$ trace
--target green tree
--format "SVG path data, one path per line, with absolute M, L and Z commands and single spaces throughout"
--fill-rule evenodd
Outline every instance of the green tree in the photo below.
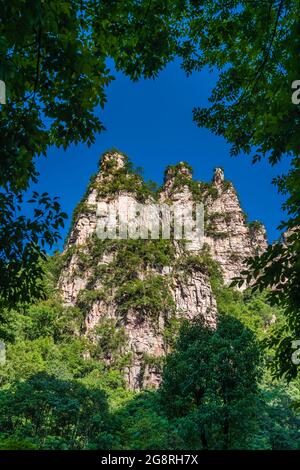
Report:
M 146 391 L 141 394 L 133 396 L 119 409 L 114 414 L 116 422 L 116 440 L 119 449 L 140 450 L 146 449 L 149 450 L 159 450 L 169 449 L 172 439 L 172 427 L 167 417 L 162 412 L 156 391 Z
M 56 229 L 64 222 L 59 216 L 60 208 L 56 205 L 57 218 L 51 222 L 45 213 L 45 223 L 40 226 L 37 221 L 13 215 L 14 199 L 22 200 L 24 191 L 37 177 L 34 156 L 45 155 L 50 144 L 65 148 L 72 143 L 93 143 L 96 134 L 104 128 L 96 113 L 97 106 L 105 104 L 105 89 L 114 77 L 107 66 L 107 58 L 113 59 L 117 70 L 122 71 L 134 81 L 142 77 L 155 77 L 164 66 L 177 55 L 181 57 L 184 70 L 188 73 L 206 67 L 219 69 L 219 78 L 210 98 L 211 106 L 204 109 L 194 108 L 194 120 L 200 126 L 205 126 L 231 143 L 233 156 L 241 152 L 252 154 L 254 162 L 266 156 L 273 166 L 287 153 L 292 159 L 290 172 L 274 180 L 280 192 L 286 195 L 285 205 L 289 218 L 280 228 L 293 230 L 286 245 L 279 244 L 269 247 L 265 256 L 250 261 L 248 273 L 257 279 L 257 288 L 272 287 L 271 300 L 286 308 L 288 324 L 294 339 L 298 333 L 300 323 L 299 312 L 299 206 L 300 182 L 298 122 L 300 108 L 291 102 L 292 82 L 299 78 L 299 0 L 228 0 L 222 3 L 211 0 L 186 0 L 168 1 L 152 0 L 104 1 L 96 0 L 50 1 L 14 0 L 6 3 L 1 10 L 0 35 L 0 78 L 5 80 L 8 93 L 7 105 L 1 107 L 0 124 L 1 157 L 0 168 L 0 185 L 3 190 L 0 197 L 0 229 L 4 235 L 0 240 L 0 291 L 5 300 L 14 304 L 18 300 L 38 294 L 40 289 L 36 279 L 40 277 L 39 257 L 42 252 L 36 242 L 40 238 L 51 245 L 57 238 Z M 280 350 L 279 359 L 287 368 L 289 353 Z
M 285 156 L 290 157 L 290 171 L 274 179 L 274 183 L 285 197 L 284 207 L 288 219 L 281 223 L 279 229 L 290 232 L 286 244 L 278 242 L 271 246 L 263 256 L 249 260 L 247 272 L 248 280 L 256 279 L 255 288 L 262 290 L 271 288 L 269 297 L 272 304 L 278 304 L 286 310 L 287 326 L 285 331 L 286 341 L 278 340 L 276 344 L 278 371 L 292 379 L 297 372 L 290 359 L 292 351 L 292 339 L 298 339 L 300 330 L 300 185 L 300 146 L 299 132 L 300 106 L 292 103 L 292 83 L 300 78 L 299 57 L 300 5 L 298 0 L 264 0 L 260 1 L 234 0 L 219 2 L 212 0 L 185 1 L 186 35 L 179 46 L 179 52 L 183 58 L 183 66 L 187 73 L 207 67 L 219 70 L 217 83 L 212 92 L 209 107 L 194 109 L 193 116 L 197 125 L 206 127 L 217 135 L 221 135 L 232 145 L 231 152 L 233 156 L 243 153 L 251 155 L 254 163 L 266 157 L 273 166 Z
M 255 430 L 255 414 L 259 406 L 258 380 L 260 375 L 259 366 L 259 351 L 252 333 L 237 320 L 231 317 L 220 317 L 217 329 L 213 330 L 205 326 L 200 320 L 191 325 L 185 324 L 182 329 L 174 352 L 167 357 L 163 375 L 163 380 L 160 393 L 163 406 L 169 418 L 177 418 L 179 427 L 186 446 L 190 448 L 209 449 L 224 449 L 245 447 L 251 435 Z
M 59 229 L 63 227 L 66 214 L 62 212 L 56 196 L 53 200 L 45 192 L 41 195 L 35 192 L 29 202 L 33 209 L 33 216 L 26 216 L 22 215 L 23 194 L 9 189 L 10 183 L 6 182 L 3 189 L 0 186 L 0 304 L 12 307 L 21 302 L 28 302 L 43 296 L 43 262 L 46 258 L 45 250 L 46 246 L 52 247 L 55 242 L 60 238 Z M 17 159 L 15 163 L 19 167 Z
M 107 0 L 37 0 L 14 0 L 4 4 L 1 13 L 0 39 L 1 77 L 5 82 L 8 94 L 7 105 L 1 107 L 1 144 L 2 152 L 0 185 L 12 184 L 12 190 L 21 190 L 27 187 L 29 179 L 37 177 L 33 157 L 44 154 L 50 145 L 66 147 L 72 143 L 85 142 L 89 145 L 94 142 L 95 134 L 105 129 L 95 112 L 96 106 L 105 104 L 105 88 L 114 79 L 106 63 L 108 58 L 113 58 L 117 68 L 135 80 L 141 77 L 154 77 L 174 54 L 176 18 L 180 16 L 179 2 L 140 1 L 134 0 L 123 2 Z
M 101 389 L 90 389 L 74 381 L 64 381 L 41 372 L 22 382 L 12 383 L 10 387 L 0 392 L 1 414 L 0 418 L 2 439 L 25 439 L 43 449 L 81 449 L 89 447 L 107 448 L 110 443 L 108 416 L 108 409 L 105 395 Z
M 112 59 L 117 70 L 121 70 L 133 80 L 143 77 L 154 77 L 174 55 L 178 21 L 181 16 L 180 1 L 172 2 L 130 0 L 121 2 L 114 0 L 12 0 L 3 4 L 0 13 L 0 79 L 6 83 L 7 103 L 0 108 L 0 144 L 1 148 L 0 175 L 0 296 L 10 305 L 39 296 L 42 289 L 39 281 L 42 276 L 40 257 L 45 255 L 39 241 L 51 247 L 58 237 L 57 229 L 62 225 L 64 216 L 57 201 L 51 201 L 46 194 L 40 196 L 35 193 L 32 198 L 35 203 L 34 216 L 25 218 L 22 214 L 22 209 L 15 211 L 16 207 L 24 202 L 24 191 L 39 177 L 35 166 L 36 158 L 46 154 L 50 146 L 66 148 L 71 144 L 86 143 L 89 147 L 95 140 L 95 135 L 105 129 L 97 114 L 96 108 L 105 104 L 105 88 L 114 79 L 107 65 L 108 59 Z
M 264 381 L 262 389 L 262 393 L 263 405 L 260 413 L 258 417 L 260 431 L 254 436 L 251 444 L 254 449 L 258 443 L 258 448 L 266 448 L 274 450 L 294 450 L 300 448 L 300 433 L 299 428 L 300 420 L 299 413 L 295 408 L 295 403 L 299 398 L 299 386 L 296 382 L 288 387 L 283 383 L 272 383 Z

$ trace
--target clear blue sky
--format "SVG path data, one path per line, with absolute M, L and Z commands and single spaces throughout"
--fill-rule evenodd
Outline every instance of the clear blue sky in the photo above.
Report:
M 225 177 L 233 182 L 239 194 L 243 208 L 251 220 L 261 220 L 266 226 L 270 242 L 279 236 L 276 228 L 283 217 L 280 207 L 282 201 L 271 181 L 274 176 L 287 169 L 287 161 L 272 169 L 266 161 L 253 165 L 249 157 L 243 155 L 233 158 L 229 154 L 230 147 L 221 137 L 217 137 L 207 130 L 197 128 L 192 119 L 193 106 L 206 105 L 212 88 L 216 80 L 215 76 L 206 71 L 194 74 L 187 78 L 177 62 L 169 65 L 156 80 L 144 80 L 134 83 L 120 73 L 116 74 L 116 79 L 107 89 L 107 103 L 104 110 L 99 110 L 98 114 L 107 130 L 98 136 L 94 145 L 90 148 L 84 145 L 70 147 L 67 151 L 50 149 L 46 158 L 39 158 L 37 165 L 40 176 L 39 183 L 33 187 L 39 191 L 46 191 L 53 195 L 60 195 L 63 209 L 70 216 L 62 235 L 64 237 L 69 227 L 72 212 L 85 190 L 91 175 L 97 171 L 97 163 L 101 154 L 110 147 L 116 147 L 129 155 L 135 166 L 143 166 L 145 178 L 161 183 L 165 167 L 183 160 L 187 161 L 194 167 L 194 178 L 204 181 L 211 180 L 213 168 L 217 166 L 224 167 Z

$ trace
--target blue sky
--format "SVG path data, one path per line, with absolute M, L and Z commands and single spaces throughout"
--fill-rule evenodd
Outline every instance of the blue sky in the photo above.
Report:
M 62 233 L 63 238 L 69 227 L 72 211 L 85 191 L 90 176 L 96 172 L 99 158 L 104 151 L 112 147 L 116 147 L 129 155 L 134 164 L 144 168 L 144 177 L 162 183 L 165 166 L 184 160 L 193 166 L 195 179 L 206 181 L 211 180 L 214 166 L 222 166 L 225 171 L 225 177 L 232 181 L 239 194 L 243 209 L 248 214 L 249 220 L 261 220 L 266 226 L 270 242 L 280 235 L 276 229 L 283 216 L 281 209 L 282 198 L 277 194 L 277 190 L 271 183 L 273 177 L 286 170 L 287 161 L 273 168 L 265 161 L 252 166 L 250 157 L 243 155 L 234 158 L 229 155 L 230 148 L 223 138 L 215 136 L 209 130 L 197 128 L 192 119 L 192 110 L 194 106 L 206 105 L 217 76 L 205 71 L 197 73 L 187 78 L 177 62 L 173 62 L 163 71 L 156 80 L 144 80 L 134 83 L 120 73 L 116 73 L 116 80 L 107 88 L 107 103 L 104 110 L 99 110 L 98 114 L 107 130 L 97 136 L 95 144 L 89 149 L 86 145 L 72 146 L 66 151 L 54 148 L 50 149 L 46 158 L 42 157 L 37 161 L 37 167 L 40 174 L 39 183 L 33 187 L 39 191 L 46 191 L 53 195 L 60 195 L 63 209 L 70 216 Z M 62 242 L 57 248 L 61 248 Z

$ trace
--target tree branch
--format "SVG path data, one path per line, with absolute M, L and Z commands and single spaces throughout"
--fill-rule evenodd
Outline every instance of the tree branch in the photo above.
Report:
M 254 88 L 260 78 L 267 63 L 270 57 L 271 50 L 275 39 L 279 22 L 281 11 L 283 6 L 284 0 L 280 0 L 280 2 L 278 8 L 275 22 L 271 38 L 265 52 L 264 58 L 256 73 L 255 77 L 254 82 L 247 86 L 244 92 L 235 105 L 239 105 L 245 97 L 247 93 L 251 88 L 252 92 Z M 273 1 L 272 1 L 271 6 L 272 8 L 273 2 Z
M 36 73 L 35 81 L 34 85 L 33 98 L 33 102 L 35 99 L 35 97 L 38 85 L 40 70 L 41 49 L 41 26 L 39 26 L 37 37 L 38 49 L 37 54 Z

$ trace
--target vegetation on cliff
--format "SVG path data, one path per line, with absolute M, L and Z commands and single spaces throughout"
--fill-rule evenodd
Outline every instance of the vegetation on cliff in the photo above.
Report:
M 212 331 L 199 321 L 190 324 L 185 321 L 166 325 L 165 333 L 173 351 L 164 362 L 154 364 L 152 357 L 144 357 L 145 361 L 163 370 L 163 381 L 159 390 L 130 391 L 125 387 L 124 372 L 132 359 L 126 351 L 126 334 L 109 319 L 102 321 L 87 335 L 80 334 L 84 331 L 85 308 L 65 307 L 54 292 L 57 273 L 57 262 L 55 258 L 49 259 L 45 281 L 47 291 L 52 293 L 45 301 L 25 305 L 8 313 L 2 309 L 1 336 L 7 343 L 7 363 L 0 366 L 0 392 L 1 418 L 0 448 L 77 449 L 225 449 L 229 448 L 270 449 L 300 449 L 300 416 L 293 406 L 299 400 L 300 384 L 297 380 L 288 386 L 283 382 L 271 380 L 267 366 L 274 352 L 263 347 L 274 314 L 280 318 L 281 313 L 269 305 L 264 295 L 253 295 L 247 291 L 243 294 L 224 286 L 218 268 L 205 254 L 219 308 L 220 317 L 217 329 Z M 198 264 L 203 269 L 204 260 L 190 258 L 186 266 Z M 133 242 L 122 253 L 123 260 L 132 253 Z M 122 305 L 127 310 L 126 302 L 135 301 L 126 288 L 123 295 L 130 295 Z M 148 249 L 144 247 L 143 254 L 147 260 Z
M 276 355 L 271 339 L 285 322 L 283 312 L 269 303 L 268 292 L 254 293 L 248 290 L 243 293 L 224 285 L 221 266 L 213 259 L 208 243 L 195 254 L 186 252 L 184 241 L 164 240 L 100 240 L 92 233 L 83 245 L 69 245 L 65 252 L 40 261 L 44 274 L 41 287 L 45 299 L 38 301 L 34 298 L 16 304 L 13 308 L 2 300 L 0 338 L 6 345 L 6 362 L 0 366 L 0 448 L 47 449 L 300 449 L 300 416 L 297 410 L 300 394 L 300 381 L 294 380 L 290 385 L 271 376 L 273 360 Z M 135 359 L 129 347 L 130 339 L 122 322 L 133 312 L 142 321 L 146 318 L 162 335 L 166 356 L 142 352 L 140 378 L 151 368 L 163 376 L 160 388 L 134 391 L 128 389 L 125 378 Z M 151 196 L 141 176 L 136 173 L 127 157 L 110 151 L 103 155 L 100 175 L 93 178 L 85 196 L 75 211 L 74 223 L 83 212 L 93 210 L 85 203 L 89 192 L 96 189 L 99 197 L 115 197 L 117 193 L 128 190 L 139 199 Z M 176 280 L 186 285 L 196 272 L 209 282 L 218 306 L 218 319 L 216 329 L 209 326 L 199 316 L 189 322 L 178 312 L 171 288 Z M 171 192 L 187 187 L 196 202 L 208 198 L 212 200 L 227 191 L 228 185 L 223 182 L 218 191 L 214 185 L 193 182 L 189 165 L 183 162 L 167 169 L 166 184 L 171 180 Z M 66 306 L 57 287 L 59 275 L 76 259 L 74 272 L 69 272 L 70 278 L 89 272 L 86 285 L 79 292 L 74 306 Z M 100 317 L 94 327 L 87 328 L 87 316 L 95 303 L 111 304 L 116 312 L 115 318 Z M 230 214 L 215 212 L 208 217 L 209 236 L 220 237 L 213 224 L 220 219 L 230 222 Z M 261 227 L 252 223 L 251 231 Z
M 155 77 L 175 57 L 179 57 L 187 75 L 207 67 L 220 71 L 207 108 L 196 108 L 193 113 L 195 122 L 227 140 L 232 146 L 232 155 L 251 154 L 254 162 L 266 157 L 273 166 L 286 155 L 291 157 L 289 171 L 273 180 L 285 199 L 286 219 L 279 228 L 291 231 L 289 243 L 270 246 L 264 256 L 258 256 L 248 264 L 248 275 L 256 281 L 257 289 L 270 288 L 269 301 L 286 309 L 286 321 L 281 333 L 285 335 L 285 342 L 279 335 L 272 337 L 277 349 L 278 374 L 295 377 L 298 371 L 289 361 L 292 339 L 297 338 L 300 322 L 299 311 L 299 211 L 300 177 L 298 125 L 299 109 L 291 99 L 293 84 L 299 70 L 298 60 L 299 0 L 251 2 L 244 0 L 229 0 L 225 2 L 180 0 L 169 2 L 152 1 L 104 2 L 36 1 L 34 9 L 28 7 L 28 2 L 17 1 L 5 3 L 1 11 L 1 80 L 7 82 L 8 106 L 1 107 L 0 218 L 0 277 L 1 299 L 12 306 L 40 295 L 41 278 L 40 259 L 46 252 L 36 241 L 42 238 L 45 245 L 51 246 L 57 241 L 64 217 L 57 200 L 52 200 L 45 194 L 33 194 L 33 217 L 23 217 L 20 205 L 25 199 L 24 193 L 32 182 L 37 182 L 36 156 L 45 155 L 52 145 L 65 149 L 72 144 L 85 143 L 89 146 L 95 142 L 95 135 L 105 129 L 95 110 L 106 103 L 105 89 L 114 78 L 107 66 L 107 59 L 112 58 L 117 69 L 132 79 Z M 132 183 L 139 185 L 138 178 L 122 178 L 111 190 L 123 188 L 130 190 Z M 148 194 L 146 188 L 141 188 L 141 197 Z

